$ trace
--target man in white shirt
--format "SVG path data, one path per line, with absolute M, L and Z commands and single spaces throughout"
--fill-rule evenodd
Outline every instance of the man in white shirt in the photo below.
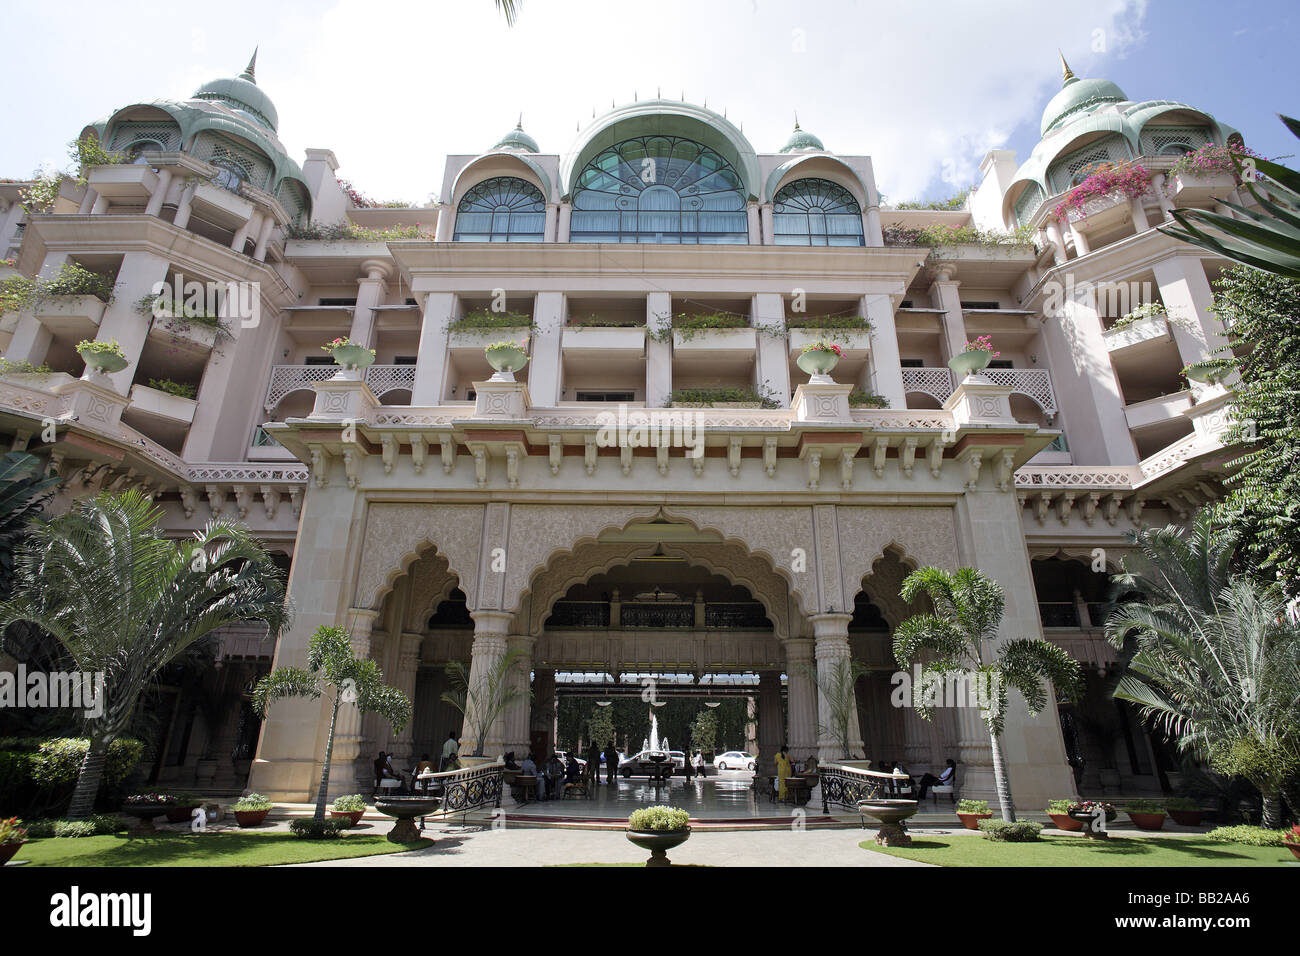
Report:
M 459 748 L 459 743 L 454 730 L 449 730 L 448 738 L 445 742 L 442 751 L 440 766 L 440 771 L 451 769 L 450 764 L 454 762 L 457 756 Z

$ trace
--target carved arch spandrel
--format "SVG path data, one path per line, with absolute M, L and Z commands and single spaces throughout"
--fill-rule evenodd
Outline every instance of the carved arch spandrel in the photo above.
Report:
M 850 598 L 862 589 L 862 582 L 888 547 L 893 547 L 906 562 L 917 567 L 934 566 L 949 570 L 956 569 L 957 539 L 952 507 L 900 508 L 876 506 L 838 506 L 837 513 L 841 563 L 846 593 Z
M 434 549 L 445 558 L 450 572 L 455 574 L 471 608 L 477 607 L 477 574 L 481 549 L 484 506 L 476 504 L 374 503 L 368 505 L 354 607 L 377 608 L 398 577 L 407 571 L 423 552 Z
M 419 633 L 424 631 L 440 603 L 448 598 L 450 592 L 458 586 L 458 580 L 448 567 L 446 557 L 440 554 L 426 552 L 411 564 L 407 572 L 411 581 L 404 630 Z
M 777 638 L 782 640 L 790 634 L 790 602 L 787 582 L 772 569 L 765 559 L 747 553 L 736 543 L 695 543 L 684 547 L 664 546 L 665 554 L 683 557 L 689 562 L 747 588 L 757 601 L 763 604 Z M 544 622 L 554 604 L 573 586 L 615 567 L 628 564 L 635 557 L 653 553 L 655 545 L 611 544 L 582 545 L 572 553 L 560 556 L 530 581 L 531 610 L 527 633 L 540 637 Z
M 638 520 L 649 520 L 659 513 L 658 505 L 596 505 L 577 507 L 561 505 L 522 505 L 510 506 L 504 589 L 498 607 L 517 612 L 534 576 L 563 554 L 571 553 L 584 544 L 596 542 L 602 533 L 619 530 Z M 498 546 L 489 542 L 489 548 Z

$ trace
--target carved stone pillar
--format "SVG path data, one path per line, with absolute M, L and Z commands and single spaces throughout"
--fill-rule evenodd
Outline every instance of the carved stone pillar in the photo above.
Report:
M 812 665 L 813 653 L 813 640 L 805 638 L 790 638 L 785 641 L 786 671 L 788 678 L 788 695 L 789 729 L 785 739 L 795 760 L 801 760 L 818 753 L 817 740 L 817 716 L 818 712 L 816 684 Z
M 504 733 L 503 752 L 514 752 L 518 761 L 529 750 L 531 720 L 530 695 L 530 677 L 535 637 L 511 634 L 507 639 L 507 653 L 518 656 L 509 673 L 510 686 L 517 689 L 517 695 L 507 706 L 504 715 Z
M 786 741 L 782 710 L 782 697 L 780 675 L 778 671 L 760 671 L 757 716 L 758 720 L 757 775 L 756 779 L 770 777 L 776 774 L 775 755 Z
M 812 616 L 818 689 L 818 705 L 817 744 L 819 761 L 832 761 L 861 756 L 863 745 L 858 722 L 855 690 L 853 686 L 842 687 L 838 686 L 851 677 L 851 656 L 847 627 L 853 616 L 840 613 L 826 613 Z M 838 695 L 843 695 L 848 712 L 847 743 L 849 754 L 844 753 L 845 741 L 841 739 L 834 712 L 836 708 L 834 698 Z
M 492 676 L 507 654 L 507 632 L 512 615 L 508 612 L 489 610 L 478 610 L 470 613 L 475 623 L 475 633 L 472 645 L 465 718 L 461 733 L 460 755 L 473 755 L 480 746 L 484 756 L 499 756 L 503 753 L 504 735 L 504 713 L 499 713 L 482 729 L 483 741 L 478 741 L 479 725 L 483 723 L 478 712 L 479 707 L 490 702 Z
M 364 794 L 373 790 L 373 755 L 367 756 L 364 751 L 362 717 L 354 701 L 349 701 L 345 698 L 338 709 L 333 748 L 329 788 L 331 797 L 354 792 L 359 784 L 365 784 Z M 379 613 L 371 609 L 353 608 L 348 611 L 346 619 L 352 653 L 359 658 L 369 657 L 372 650 L 372 631 Z
M 403 633 L 399 639 L 397 670 L 390 682 L 410 700 L 414 703 L 423 637 L 419 634 Z M 394 765 L 401 769 L 414 765 L 414 719 L 393 738 L 393 747 Z

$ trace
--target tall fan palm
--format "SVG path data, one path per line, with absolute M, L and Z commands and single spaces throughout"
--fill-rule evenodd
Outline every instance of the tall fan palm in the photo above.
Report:
M 1233 156 L 1232 160 L 1238 176 L 1259 205 L 1258 211 L 1227 201 L 1224 205 L 1237 212 L 1240 218 L 1202 210 L 1173 210 L 1172 215 L 1182 228 L 1161 225 L 1160 231 L 1244 264 L 1294 279 L 1300 279 L 1300 174 L 1279 164 L 1260 159 L 1249 159 L 1254 168 L 1247 174 L 1242 157 Z M 1279 116 L 1294 136 L 1300 137 L 1300 123 L 1290 117 Z M 1255 183 L 1261 177 L 1268 187 L 1261 190 Z
M 518 652 L 509 652 L 480 674 L 476 674 L 459 661 L 451 662 L 447 668 L 447 677 L 453 689 L 441 695 L 441 700 L 456 708 L 463 716 L 465 723 L 464 731 L 474 739 L 473 756 L 483 757 L 488 735 L 494 723 L 510 703 L 531 692 L 515 683 L 511 672 L 520 662 L 523 655 Z
M 0 607 L 0 627 L 25 621 L 48 632 L 65 650 L 79 672 L 103 675 L 105 691 L 100 716 L 85 721 L 90 744 L 81 766 L 68 815 L 74 819 L 89 817 L 100 783 L 109 744 L 128 726 L 141 696 L 159 670 L 200 639 L 226 625 L 257 620 L 267 625 L 269 638 L 279 637 L 288 617 L 282 580 L 268 553 L 239 525 L 217 519 L 181 543 L 165 539 L 158 528 L 162 512 L 136 490 L 119 495 L 104 493 L 49 521 L 37 520 L 17 556 L 15 596 Z
M 39 459 L 26 453 L 8 453 L 0 461 L 0 595 L 7 595 L 13 570 L 15 549 L 24 534 L 31 519 L 38 515 L 60 481 L 58 477 L 45 477 L 41 472 Z
M 979 692 L 980 715 L 990 734 L 994 779 L 1003 820 L 1015 821 L 1015 810 L 1002 745 L 1009 686 L 1019 690 L 1031 715 L 1042 711 L 1049 703 L 1044 681 L 1052 682 L 1058 694 L 1070 699 L 1078 697 L 1083 685 L 1082 667 L 1060 647 L 1043 639 L 1019 638 L 995 645 L 1004 612 L 1004 596 L 999 584 L 974 568 L 962 568 L 952 573 L 936 567 L 923 567 L 907 575 L 899 594 L 910 603 L 923 593 L 930 599 L 935 611 L 910 617 L 894 631 L 893 652 L 900 668 L 907 669 L 925 653 L 933 656 L 924 666 L 922 679 L 913 686 L 914 702 L 922 719 L 933 718 L 932 693 L 936 686 L 953 677 L 972 677 Z
M 410 722 L 413 705 L 403 693 L 385 683 L 382 672 L 373 659 L 355 657 L 346 630 L 340 627 L 320 626 L 310 640 L 306 668 L 279 667 L 260 680 L 255 689 L 252 700 L 254 709 L 264 717 L 271 703 L 282 698 L 300 697 L 319 699 L 325 691 L 332 694 L 331 716 L 315 807 L 314 820 L 324 822 L 338 712 L 344 703 L 355 703 L 360 713 L 378 713 L 398 733 Z
M 1172 527 L 1138 532 L 1136 554 L 1123 558 L 1124 573 L 1116 577 L 1120 589 L 1135 599 L 1116 605 L 1107 618 L 1106 633 L 1111 643 L 1132 653 L 1114 696 L 1136 703 L 1142 715 L 1163 729 L 1183 751 L 1207 762 L 1214 771 L 1244 777 L 1261 792 L 1266 827 L 1281 826 L 1280 796 L 1300 775 L 1300 628 L 1285 614 L 1285 597 L 1278 586 L 1263 587 L 1244 576 L 1230 576 L 1225 572 L 1233 538 L 1209 536 L 1209 516 L 1201 515 L 1187 533 Z

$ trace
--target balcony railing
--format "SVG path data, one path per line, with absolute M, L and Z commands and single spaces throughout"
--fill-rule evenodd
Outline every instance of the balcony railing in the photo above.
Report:
M 1077 602 L 1043 602 L 1039 601 L 1040 620 L 1043 627 L 1052 628 L 1078 628 L 1083 627 L 1100 628 L 1104 626 L 1108 605 L 1104 602 L 1088 602 L 1082 606 L 1086 614 L 1086 620 L 1081 619 L 1080 606 Z
M 1049 418 L 1054 418 L 1058 410 L 1050 373 L 1044 369 L 1013 369 L 991 368 L 979 373 L 994 383 L 1011 389 L 1012 393 L 1026 396 L 1035 402 Z M 949 368 L 902 368 L 904 391 L 926 394 L 941 402 L 951 396 L 956 386 L 953 374 Z
M 693 603 L 666 603 L 624 603 L 620 605 L 617 626 L 624 628 L 694 628 L 696 607 Z M 716 602 L 705 605 L 704 626 L 710 628 L 730 628 L 750 630 L 770 630 L 772 626 L 762 605 L 756 602 Z M 610 603 L 600 601 L 559 601 L 553 607 L 546 623 L 551 628 L 609 628 L 613 617 Z
M 332 365 L 281 365 L 273 367 L 264 403 L 267 413 L 272 412 L 285 397 L 298 390 L 312 391 L 313 384 L 327 380 L 339 371 L 338 366 Z M 375 395 L 382 400 L 385 394 L 398 390 L 412 391 L 415 380 L 415 365 L 373 365 L 365 370 L 365 381 Z

